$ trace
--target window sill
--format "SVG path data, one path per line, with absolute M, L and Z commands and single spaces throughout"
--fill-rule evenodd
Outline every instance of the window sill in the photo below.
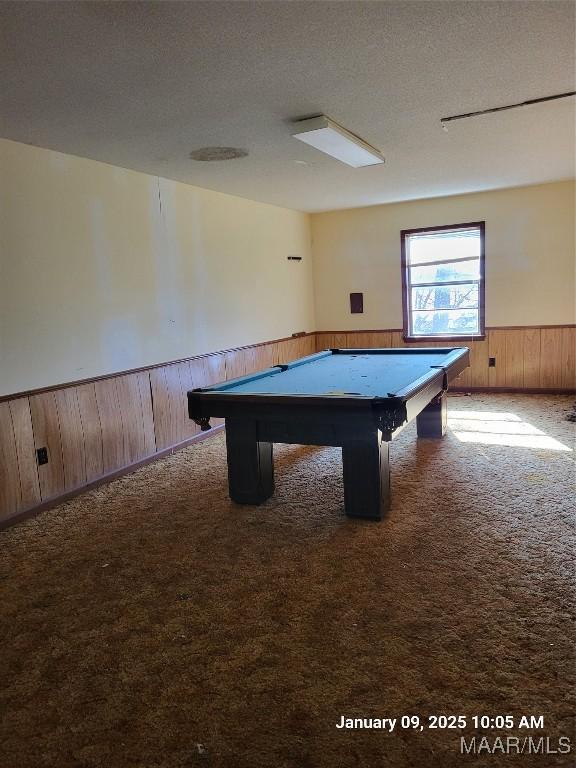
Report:
M 435 342 L 444 341 L 448 342 L 459 341 L 482 341 L 486 339 L 486 333 L 481 334 L 467 335 L 441 336 L 409 336 L 403 333 L 403 341 L 410 343 L 416 343 Z

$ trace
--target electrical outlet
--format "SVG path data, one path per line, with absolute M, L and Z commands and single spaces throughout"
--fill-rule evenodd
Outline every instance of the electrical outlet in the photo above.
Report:
M 48 452 L 46 447 L 37 449 L 37 462 L 39 466 L 44 465 L 48 463 Z
M 496 358 L 494 357 L 489 357 L 488 362 L 488 366 L 494 368 L 492 367 L 496 367 Z

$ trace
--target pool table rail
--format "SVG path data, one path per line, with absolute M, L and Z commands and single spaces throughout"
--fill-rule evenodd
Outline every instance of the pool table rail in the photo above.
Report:
M 435 365 L 404 388 L 378 396 L 355 393 L 330 393 L 322 394 L 233 392 L 236 387 L 272 376 L 281 375 L 283 371 L 313 362 L 334 354 L 376 354 L 381 355 L 401 353 L 421 354 L 430 353 L 431 348 L 401 349 L 359 349 L 327 350 L 284 365 L 274 366 L 265 370 L 188 392 L 188 415 L 205 430 L 209 428 L 210 417 L 227 418 L 241 417 L 246 407 L 250 408 L 251 416 L 261 421 L 282 422 L 305 421 L 316 426 L 338 423 L 349 434 L 356 431 L 354 427 L 357 420 L 359 429 L 364 431 L 368 420 L 383 432 L 383 439 L 389 441 L 425 408 L 432 399 L 448 389 L 449 382 L 469 366 L 468 349 L 464 348 L 433 348 L 434 353 L 447 353 L 443 365 Z M 332 435 L 329 442 L 315 442 L 310 444 L 327 445 L 341 444 L 332 442 L 336 438 Z M 297 434 L 297 429 L 281 431 Z M 305 428 L 299 430 L 305 438 Z M 276 442 L 285 442 L 277 438 Z

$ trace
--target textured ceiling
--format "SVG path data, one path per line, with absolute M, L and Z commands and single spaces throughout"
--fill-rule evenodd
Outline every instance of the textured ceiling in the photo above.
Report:
M 268 2 L 0 2 L 0 136 L 257 200 L 306 211 L 334 209 L 550 181 L 574 176 L 575 98 L 452 123 L 447 134 L 440 129 L 440 117 L 575 90 L 575 3 L 549 1 L 473 2 L 325 2 L 272 0 Z M 351 169 L 290 137 L 290 120 L 323 112 L 383 151 L 386 165 Z M 189 160 L 191 150 L 215 144 L 249 149 L 247 158 L 215 163 L 199 163 Z

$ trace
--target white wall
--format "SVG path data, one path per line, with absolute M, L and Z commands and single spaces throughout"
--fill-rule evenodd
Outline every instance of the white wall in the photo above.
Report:
M 575 250 L 574 239 L 575 207 L 574 184 L 567 181 L 527 187 L 333 212 L 312 215 L 315 299 L 317 330 L 356 330 L 402 328 L 402 307 L 400 253 L 400 230 L 405 229 L 486 220 L 486 326 L 565 324 L 575 323 Z M 349 292 L 364 292 L 364 314 L 349 314 Z
M 0 139 L 0 396 L 285 336 L 299 331 L 401 328 L 400 229 L 486 220 L 486 324 L 492 326 L 575 323 L 574 184 L 567 182 L 318 214 L 311 216 Z M 364 315 L 350 315 L 348 295 L 353 291 L 365 292 Z M 287 261 L 287 255 L 302 255 L 303 262 Z M 310 221 L 312 230 L 314 275 L 310 250 Z
M 315 329 L 308 215 L 229 196 L 63 154 L 0 140 L 0 395 L 12 393 L 282 337 Z M 303 262 L 287 261 L 288 255 L 302 255 Z

